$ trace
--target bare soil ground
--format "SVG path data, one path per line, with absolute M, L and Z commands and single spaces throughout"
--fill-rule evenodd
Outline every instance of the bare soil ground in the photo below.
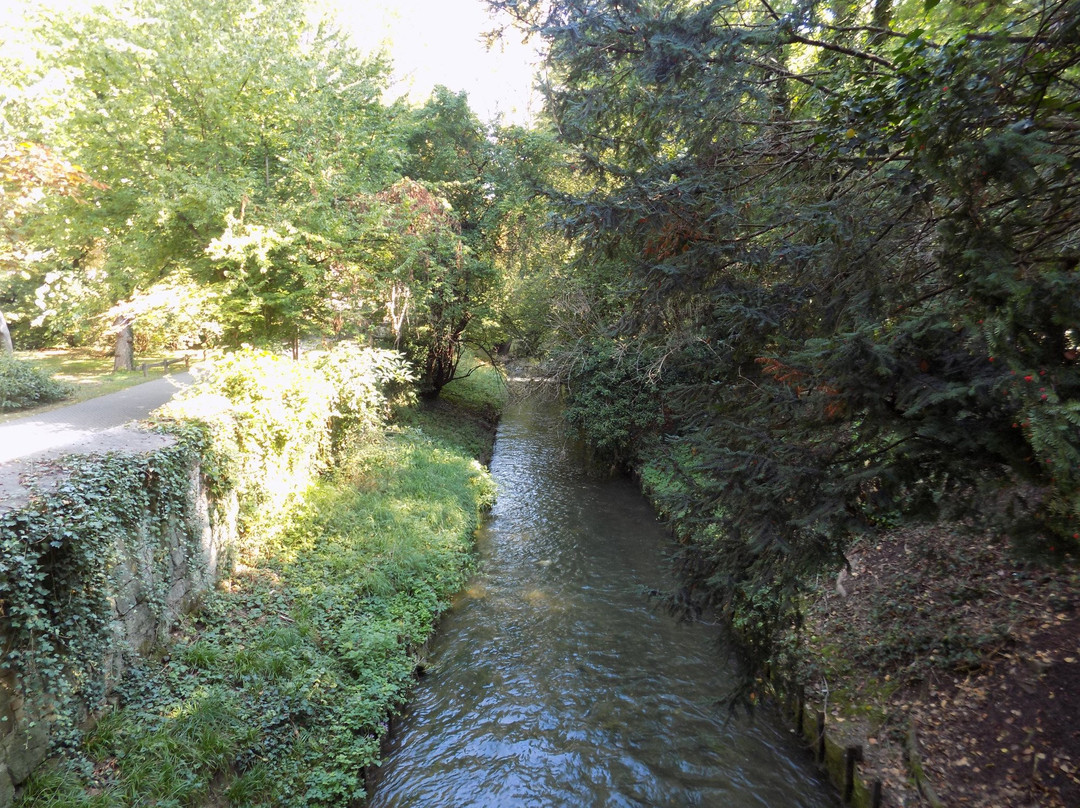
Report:
M 959 525 L 895 530 L 851 554 L 851 570 L 838 584 L 824 581 L 806 627 L 812 658 L 806 672 L 809 698 L 826 707 L 830 734 L 843 743 L 862 743 L 867 754 L 861 770 L 866 781 L 883 780 L 886 806 L 942 805 L 969 808 L 1077 808 L 1080 804 L 1080 574 L 1075 563 L 1057 566 L 1020 561 L 1011 555 L 1006 539 Z

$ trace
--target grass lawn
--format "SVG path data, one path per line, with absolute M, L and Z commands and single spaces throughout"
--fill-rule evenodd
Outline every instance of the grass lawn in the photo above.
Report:
M 75 390 L 73 396 L 63 401 L 0 414 L 0 423 L 22 417 L 47 411 L 118 391 L 165 375 L 161 367 L 148 369 L 145 377 L 140 370 L 113 372 L 113 356 L 96 350 L 85 348 L 72 349 L 50 349 L 38 351 L 16 351 L 14 355 L 16 359 L 30 362 L 49 373 L 56 379 L 71 384 Z M 165 359 L 183 359 L 185 351 L 136 356 L 136 367 L 143 362 L 159 362 Z M 190 354 L 192 361 L 202 360 L 202 352 L 185 352 Z

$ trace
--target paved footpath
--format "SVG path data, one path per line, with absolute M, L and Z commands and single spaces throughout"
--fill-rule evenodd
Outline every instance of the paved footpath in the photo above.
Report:
M 191 384 L 193 380 L 189 372 L 172 374 L 110 394 L 43 413 L 24 417 L 0 424 L 0 509 L 25 496 L 26 491 L 19 481 L 20 476 L 34 464 L 66 454 L 79 453 L 100 453 L 125 450 L 144 451 L 166 445 L 170 440 L 163 436 L 145 432 L 127 425 L 147 417 L 150 413 L 170 400 L 175 393 Z

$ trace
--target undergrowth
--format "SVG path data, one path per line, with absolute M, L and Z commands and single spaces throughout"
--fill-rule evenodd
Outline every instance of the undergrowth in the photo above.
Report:
M 222 804 L 234 806 L 351 805 L 365 798 L 364 768 L 377 762 L 390 714 L 404 702 L 412 682 L 418 652 L 453 593 L 463 585 L 471 567 L 473 534 L 482 512 L 494 500 L 494 485 L 481 465 L 443 435 L 468 435 L 468 445 L 481 438 L 459 424 L 478 424 L 501 404 L 483 373 L 454 407 L 447 403 L 366 442 L 353 442 L 335 471 L 319 479 L 282 521 L 289 525 L 261 544 L 259 557 L 205 597 L 199 609 L 184 619 L 158 657 L 132 668 L 120 687 L 118 708 L 101 719 L 75 755 L 39 770 L 20 798 L 19 806 L 187 806 Z
M 416 406 L 399 410 L 395 419 L 399 425 L 417 429 L 430 437 L 446 443 L 469 456 L 486 460 L 491 447 L 491 435 L 507 396 L 506 383 L 502 376 L 489 365 L 480 363 L 467 354 L 462 364 L 472 369 L 445 386 L 436 400 L 420 400 Z
M 53 379 L 51 374 L 31 363 L 12 358 L 0 356 L 0 412 L 15 411 L 62 400 L 71 396 L 74 390 L 70 384 Z

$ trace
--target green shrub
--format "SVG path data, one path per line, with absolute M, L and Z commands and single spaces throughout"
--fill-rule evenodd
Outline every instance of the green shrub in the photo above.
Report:
M 391 414 L 391 401 L 400 399 L 402 404 L 411 404 L 416 398 L 411 384 L 416 381 L 416 376 L 405 356 L 397 351 L 364 348 L 354 343 L 345 342 L 335 346 L 333 350 L 315 360 L 315 365 L 332 384 L 336 394 L 334 411 L 333 440 L 335 449 L 339 449 L 349 436 L 379 428 Z
M 343 343 L 329 353 L 298 362 L 277 354 L 247 348 L 216 361 L 197 383 L 161 411 L 166 418 L 200 423 L 208 445 L 203 457 L 203 469 L 220 493 L 235 492 L 240 502 L 242 554 L 254 557 L 260 552 L 260 542 L 271 534 L 270 527 L 289 506 L 299 500 L 316 477 L 332 465 L 334 450 L 340 448 L 346 436 L 369 433 L 383 423 L 388 411 L 385 389 L 403 385 L 413 379 L 402 355 Z
M 664 425 L 665 417 L 660 388 L 648 371 L 654 357 L 646 352 L 626 353 L 625 346 L 614 340 L 599 339 L 582 351 L 568 385 L 566 420 L 580 430 L 596 461 L 628 466 Z
M 13 411 L 62 400 L 72 395 L 71 385 L 52 379 L 49 374 L 30 363 L 6 357 L 0 357 L 0 412 Z
M 17 805 L 38 808 L 164 805 L 337 806 L 360 804 L 366 793 L 365 769 L 378 763 L 390 715 L 401 706 L 412 686 L 418 650 L 473 568 L 473 534 L 495 495 L 494 482 L 481 464 L 431 433 L 453 435 L 453 425 L 476 416 L 442 401 L 424 406 L 423 428 L 398 424 L 380 438 L 350 442 L 333 471 L 322 475 L 277 519 L 285 525 L 263 544 L 263 554 L 202 600 L 198 611 L 174 629 L 167 656 L 133 663 L 118 690 L 119 707 L 92 728 L 80 750 L 85 759 L 69 758 L 35 773 Z M 463 398 L 478 406 L 497 390 L 496 380 L 480 372 L 453 385 Z M 248 355 L 235 361 L 290 373 L 273 358 Z M 355 361 L 394 367 L 394 356 L 376 352 Z M 247 388 L 240 401 L 259 402 L 259 388 Z

